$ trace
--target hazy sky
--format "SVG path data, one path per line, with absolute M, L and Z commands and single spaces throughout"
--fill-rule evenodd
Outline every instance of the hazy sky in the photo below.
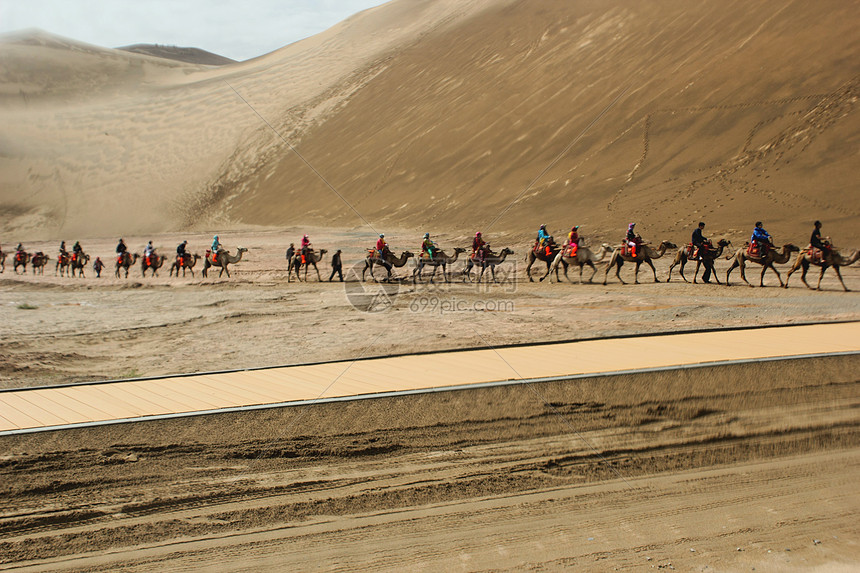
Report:
M 243 60 L 267 53 L 322 31 L 364 9 L 383 4 L 388 0 L 0 0 L 0 33 L 30 28 L 39 28 L 54 34 L 104 47 L 116 47 L 142 43 L 195 47 L 237 60 Z

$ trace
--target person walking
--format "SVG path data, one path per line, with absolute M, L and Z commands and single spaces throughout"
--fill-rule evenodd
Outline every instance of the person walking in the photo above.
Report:
M 339 281 L 343 283 L 343 277 L 341 255 L 341 250 L 337 250 L 334 254 L 332 258 L 331 264 L 332 268 L 332 272 L 329 278 L 329 282 L 332 282 L 333 277 L 337 273 L 339 277 Z

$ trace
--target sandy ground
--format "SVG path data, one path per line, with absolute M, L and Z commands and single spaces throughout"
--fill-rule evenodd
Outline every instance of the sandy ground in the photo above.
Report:
M 142 278 L 139 265 L 131 269 L 129 279 L 113 277 L 114 240 L 82 240 L 87 252 L 108 262 L 109 268 L 98 280 L 90 267 L 84 280 L 54 276 L 55 258 L 43 276 L 16 276 L 9 267 L 0 277 L 0 302 L 6 316 L 0 335 L 0 388 L 267 366 L 421 351 L 726 326 L 854 319 L 860 318 L 860 295 L 843 292 L 832 270 L 825 276 L 820 293 L 806 289 L 794 274 L 787 290 L 779 288 L 776 276 L 768 272 L 765 289 L 682 283 L 675 270 L 672 283 L 655 284 L 649 270 L 642 268 L 640 285 L 621 285 L 611 272 L 606 286 L 602 286 L 605 265 L 596 276 L 599 284 L 529 283 L 524 276 L 526 244 L 492 240 L 495 247 L 513 247 L 512 261 L 499 267 L 496 285 L 462 283 L 463 262 L 455 263 L 451 284 L 403 281 L 390 292 L 391 308 L 383 312 L 364 312 L 352 306 L 363 288 L 350 271 L 356 263 L 361 273 L 364 246 L 374 243 L 373 235 L 355 230 L 314 229 L 309 232 L 318 249 L 342 250 L 348 283 L 329 283 L 330 255 L 320 269 L 324 284 L 319 284 L 312 269 L 309 283 L 287 282 L 285 248 L 302 237 L 299 230 L 238 231 L 219 235 L 231 251 L 241 246 L 249 249 L 243 261 L 232 267 L 231 278 L 201 277 L 199 266 L 194 278 L 172 278 L 164 268 L 157 278 Z M 164 235 L 153 238 L 162 253 L 170 254 L 184 237 L 192 252 L 203 253 L 211 236 Z M 405 230 L 386 234 L 394 251 L 417 250 L 421 238 Z M 860 289 L 860 273 L 856 264 L 842 271 L 848 287 Z M 436 236 L 442 248 L 468 245 L 468 237 Z M 667 279 L 670 256 L 655 260 L 661 282 Z M 146 238 L 125 237 L 132 251 L 142 252 Z M 54 253 L 56 244 L 31 243 L 27 250 Z M 627 282 L 632 282 L 633 269 L 626 264 L 620 273 Z M 396 271 L 399 277 L 412 276 L 412 263 Z M 722 281 L 729 263 L 721 259 L 717 266 Z M 761 266 L 747 276 L 757 285 Z M 736 285 L 741 283 L 736 269 L 731 278 Z M 377 288 L 372 282 L 365 290 L 373 295 Z M 546 270 L 532 268 L 536 279 Z M 578 272 L 571 269 L 571 277 L 578 282 Z M 688 265 L 686 273 L 691 280 L 693 271 Z
M 843 290 L 831 273 L 814 293 L 794 277 L 786 290 L 769 274 L 764 288 L 652 283 L 646 269 L 642 285 L 529 283 L 523 273 L 528 237 L 543 222 L 557 235 L 577 223 L 593 245 L 619 239 L 631 221 L 648 240 L 685 243 L 698 220 L 739 246 L 759 218 L 778 241 L 806 245 L 815 218 L 846 252 L 858 247 L 856 168 L 859 53 L 853 2 L 635 2 L 401 0 L 364 12 L 327 32 L 247 62 L 212 69 L 95 47 L 38 32 L 0 39 L 0 242 L 51 255 L 46 276 L 0 274 L 0 388 L 265 366 L 432 350 L 704 328 L 860 319 L 860 296 Z M 0 570 L 553 570 L 557 569 L 856 570 L 858 562 L 858 360 L 842 358 L 384 400 L 0 438 Z M 416 250 L 425 229 L 445 247 L 466 246 L 476 229 L 516 254 L 500 271 L 500 285 L 462 284 L 456 264 L 453 284 L 288 283 L 283 252 L 305 232 L 330 253 L 342 248 L 348 270 L 376 239 L 370 225 L 384 231 L 395 251 Z M 118 233 L 139 253 L 150 238 L 168 256 L 183 237 L 201 255 L 213 234 L 155 235 L 178 229 L 217 229 L 228 249 L 249 249 L 230 277 L 142 278 L 137 267 L 127 279 L 111 275 Z M 110 267 L 101 279 L 53 277 L 58 239 L 77 240 Z M 860 290 L 857 266 L 844 270 L 847 287 Z M 669 256 L 656 261 L 659 279 L 667 277 Z
M 3 508 L 0 514 L 0 570 L 308 570 L 550 570 L 573 566 L 607 569 L 766 570 L 850 570 L 859 562 L 856 481 L 858 465 L 858 360 L 850 357 L 587 380 L 572 383 L 462 392 L 98 428 L 0 439 Z M 54 278 L 52 264 L 45 276 L 0 274 L 2 387 L 10 387 L 283 364 L 425 350 L 714 327 L 860 318 L 860 298 L 827 275 L 821 293 L 805 289 L 795 275 L 786 291 L 769 275 L 763 288 L 652 282 L 646 273 L 641 285 L 528 283 L 524 276 L 523 245 L 512 243 L 516 262 L 499 268 L 500 285 L 482 286 L 458 283 L 459 262 L 451 285 L 400 283 L 385 312 L 364 312 L 350 304 L 358 283 L 287 283 L 283 251 L 301 230 L 237 230 L 219 234 L 228 247 L 250 249 L 228 278 L 141 278 L 137 267 L 128 278 Z M 370 234 L 355 230 L 314 229 L 310 233 L 318 248 L 342 249 L 347 267 L 358 260 Z M 110 261 L 115 239 L 81 241 L 89 252 Z M 396 251 L 414 246 L 414 230 L 386 233 Z M 164 234 L 153 238 L 165 254 L 184 237 Z M 843 271 L 848 288 L 860 288 L 860 271 L 850 267 Z M 202 252 L 211 236 L 186 236 L 193 251 Z M 456 246 L 468 238 L 439 236 L 441 246 Z M 658 277 L 665 281 L 669 259 L 657 260 Z M 147 239 L 125 237 L 134 251 Z M 27 249 L 53 251 L 55 245 L 38 243 Z M 717 269 L 724 279 L 727 262 L 721 259 Z

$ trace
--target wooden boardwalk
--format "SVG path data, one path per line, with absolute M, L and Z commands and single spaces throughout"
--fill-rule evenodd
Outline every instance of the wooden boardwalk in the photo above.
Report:
M 189 416 L 251 408 L 284 407 L 326 401 L 345 400 L 503 384 L 518 384 L 551 379 L 566 379 L 652 369 L 666 369 L 753 360 L 770 360 L 808 356 L 860 353 L 860 322 L 850 322 L 618 338 L 403 356 L 181 376 L 0 391 L 0 435 L 179 416 Z

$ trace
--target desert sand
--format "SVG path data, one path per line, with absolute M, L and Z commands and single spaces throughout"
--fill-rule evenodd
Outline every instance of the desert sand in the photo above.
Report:
M 7 437 L 0 440 L 5 501 L 0 566 L 39 570 L 265 569 L 466 570 L 583 567 L 792 570 L 848 570 L 858 561 L 857 543 L 857 357 L 842 357 L 601 379 L 296 408 Z M 527 282 L 522 255 L 499 268 L 499 284 L 477 285 L 461 281 L 462 262 L 455 265 L 450 284 L 400 281 L 390 309 L 371 313 L 353 307 L 348 291 L 361 283 L 327 282 L 330 266 L 320 265 L 324 281 L 288 282 L 282 250 L 301 236 L 297 229 L 222 232 L 227 247 L 250 249 L 227 277 L 141 277 L 138 265 L 127 278 L 85 278 L 0 274 L 0 301 L 4 310 L 2 386 L 8 388 L 102 379 L 117 379 L 516 343 L 721 327 L 860 319 L 860 296 L 843 292 L 834 275 L 826 276 L 822 292 L 808 290 L 794 276 L 789 289 L 780 289 L 772 275 L 764 288 L 659 282 L 644 276 L 640 285 Z M 348 230 L 311 229 L 317 248 L 343 249 L 346 266 L 359 262 L 368 234 Z M 209 235 L 158 235 L 153 240 L 164 251 L 186 237 L 193 252 L 205 248 Z M 109 259 L 114 240 L 92 239 L 84 247 Z M 410 231 L 394 231 L 389 240 L 396 251 L 416 240 Z M 857 266 L 843 269 L 848 288 L 860 286 Z M 657 259 L 658 277 L 665 282 L 669 259 Z M 451 245 L 468 238 L 439 236 L 440 245 Z M 399 278 L 410 277 L 412 266 L 396 270 Z M 720 259 L 716 269 L 723 275 L 729 263 Z M 145 238 L 129 237 L 133 251 Z
M 327 32 L 248 61 L 214 67 L 134 54 L 33 31 L 0 38 L 0 245 L 8 252 L 15 243 L 52 256 L 44 275 L 0 273 L 0 388 L 247 368 L 435 350 L 726 327 L 860 319 L 860 296 L 843 290 L 830 270 L 816 293 L 793 276 L 787 290 L 769 273 L 762 288 L 665 282 L 671 256 L 656 260 L 658 284 L 644 268 L 638 285 L 602 284 L 602 267 L 594 284 L 529 282 L 524 273 L 526 252 L 541 222 L 558 238 L 577 223 L 590 246 L 619 242 L 631 220 L 647 241 L 685 243 L 699 220 L 707 221 L 706 235 L 742 246 L 757 219 L 782 243 L 806 246 L 815 218 L 844 253 L 860 247 L 856 109 L 860 56 L 857 2 L 776 2 L 397 0 L 348 19 Z M 428 395 L 0 437 L 0 571 L 255 570 L 585 570 L 850 571 L 860 563 L 858 357 L 845 356 Z M 479 229 L 496 249 L 511 247 L 516 253 L 499 270 L 499 285 L 463 284 L 458 262 L 450 284 L 397 281 L 390 309 L 375 313 L 356 308 L 350 292 L 362 283 L 288 282 L 283 251 L 305 233 L 327 254 L 319 273 L 327 280 L 331 253 L 341 248 L 348 272 L 382 231 L 395 252 L 416 251 L 426 230 L 444 247 L 465 246 Z M 113 251 L 119 236 L 138 254 L 149 239 L 168 257 L 183 238 L 201 255 L 216 233 L 230 250 L 249 249 L 228 277 L 185 276 L 113 277 Z M 54 277 L 58 241 L 76 241 L 108 265 L 101 279 Z M 848 289 L 860 290 L 860 269 L 842 269 Z M 723 282 L 728 262 L 720 259 L 716 271 Z M 758 285 L 756 266 L 746 276 Z

